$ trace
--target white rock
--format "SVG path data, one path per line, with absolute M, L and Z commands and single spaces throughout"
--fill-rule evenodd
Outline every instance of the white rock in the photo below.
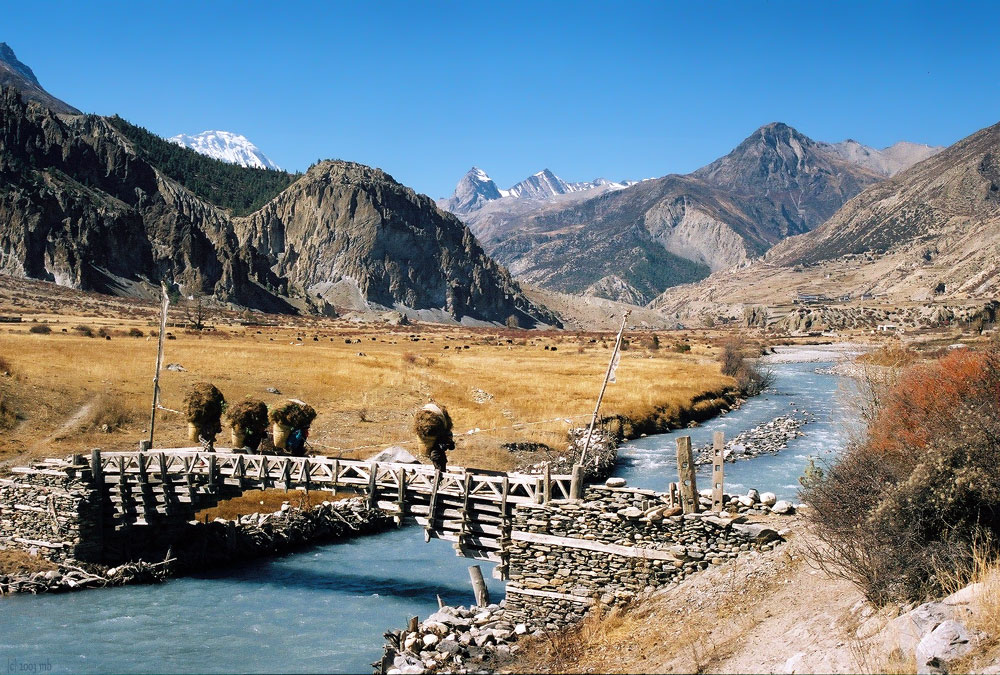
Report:
M 431 633 L 424 635 L 422 641 L 425 647 L 432 647 L 438 643 L 440 639 L 437 635 Z
M 626 479 L 618 477 L 611 477 L 606 480 L 605 485 L 612 488 L 620 488 L 625 487 L 627 483 Z
M 514 631 L 515 635 L 524 635 L 527 631 L 527 627 L 524 623 L 520 623 L 515 626 Z
M 772 492 L 765 492 L 760 494 L 760 502 L 767 506 L 773 506 L 777 501 L 776 495 Z
M 947 673 L 947 664 L 965 655 L 972 647 L 972 637 L 968 629 L 963 624 L 950 619 L 944 621 L 931 632 L 922 638 L 916 649 L 917 673 L 923 674 L 930 673 Z
M 417 643 L 418 637 L 416 633 L 410 633 L 405 639 L 403 645 L 405 650 L 411 650 L 413 646 Z
M 771 512 L 782 515 L 790 514 L 794 513 L 794 506 L 788 501 L 784 500 L 780 500 L 771 505 Z

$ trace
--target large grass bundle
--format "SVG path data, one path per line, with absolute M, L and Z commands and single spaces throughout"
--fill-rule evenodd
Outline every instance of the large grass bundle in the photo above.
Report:
M 214 428 L 217 432 L 221 428 L 220 421 L 225 401 L 223 394 L 213 385 L 207 382 L 201 382 L 194 385 L 185 398 L 185 410 L 187 421 L 200 429 L 210 430 Z
M 227 420 L 234 428 L 238 428 L 245 433 L 260 434 L 266 431 L 268 424 L 268 411 L 266 405 L 262 401 L 249 399 L 245 399 L 228 408 L 226 415 Z
M 433 445 L 436 441 L 450 436 L 452 431 L 452 422 L 445 407 L 434 404 L 426 404 L 414 417 L 414 430 L 421 441 L 428 448 Z
M 315 409 L 310 405 L 297 401 L 289 401 L 272 409 L 270 413 L 270 421 L 276 423 L 284 425 L 293 429 L 304 429 L 309 427 L 317 415 Z

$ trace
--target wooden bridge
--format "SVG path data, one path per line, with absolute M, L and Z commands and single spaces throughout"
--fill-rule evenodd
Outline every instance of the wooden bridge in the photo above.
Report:
M 57 468 L 89 472 L 97 483 L 106 487 L 114 511 L 111 519 L 117 529 L 169 521 L 180 517 L 188 521 L 197 510 L 252 489 L 352 490 L 365 495 L 369 505 L 393 514 L 399 524 L 412 519 L 424 527 L 425 539 L 437 538 L 453 542 L 458 555 L 500 563 L 498 573 L 505 576 L 512 513 L 517 504 L 579 499 L 582 493 L 582 474 L 570 475 L 504 473 L 471 470 L 454 467 L 443 473 L 428 465 L 375 462 L 318 457 L 295 457 L 245 454 L 222 450 L 207 452 L 203 448 L 155 449 L 144 452 L 93 452 L 89 460 L 77 454 L 71 465 Z

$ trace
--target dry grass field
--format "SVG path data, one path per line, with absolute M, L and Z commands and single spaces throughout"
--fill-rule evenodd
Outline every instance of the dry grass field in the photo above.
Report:
M 213 329 L 199 331 L 170 326 L 163 364 L 180 364 L 184 371 L 162 370 L 161 404 L 180 411 L 185 393 L 195 382 L 210 381 L 233 403 L 249 395 L 272 405 L 293 397 L 304 400 L 319 411 L 309 439 L 314 454 L 362 458 L 398 443 L 418 455 L 411 427 L 413 412 L 430 399 L 447 406 L 455 422 L 457 447 L 450 462 L 489 469 L 511 469 L 515 458 L 499 446 L 508 441 L 534 441 L 560 445 L 570 424 L 582 425 L 591 413 L 613 344 L 613 334 L 549 332 L 420 324 L 400 326 L 217 311 L 207 318 Z M 35 457 L 85 452 L 90 448 L 131 449 L 147 434 L 156 346 L 153 303 L 100 296 L 0 276 L 0 315 L 23 317 L 21 323 L 0 323 L 0 428 L 0 467 Z M 602 412 L 640 418 L 658 409 L 684 410 L 699 398 L 716 396 L 733 382 L 720 374 L 710 346 L 691 335 L 658 332 L 659 347 L 653 348 L 650 332 L 632 332 L 618 372 L 618 383 L 609 386 Z M 159 411 L 154 446 L 187 446 L 183 415 Z M 181 324 L 190 306 L 171 309 L 170 322 Z M 240 325 L 249 318 L 276 325 Z M 229 443 L 224 431 L 217 444 Z

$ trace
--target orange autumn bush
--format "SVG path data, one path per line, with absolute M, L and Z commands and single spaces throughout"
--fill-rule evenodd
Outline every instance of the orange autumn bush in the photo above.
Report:
M 1000 539 L 1000 345 L 980 352 L 957 350 L 932 363 L 911 365 L 898 376 L 892 389 L 879 397 L 864 439 L 851 445 L 834 464 L 809 471 L 801 496 L 813 507 L 808 512 L 821 544 L 812 553 L 827 570 L 853 581 L 873 602 L 914 601 L 940 591 L 945 580 L 972 573 L 976 548 L 996 556 Z

